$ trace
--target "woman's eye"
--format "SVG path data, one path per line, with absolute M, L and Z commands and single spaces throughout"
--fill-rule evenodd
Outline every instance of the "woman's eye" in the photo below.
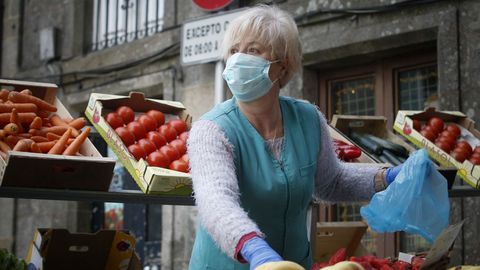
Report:
M 238 49 L 234 48 L 233 48 L 231 49 L 230 50 L 230 54 L 234 54 L 238 52 Z
M 259 54 L 259 50 L 256 48 L 250 47 L 252 48 L 248 48 L 248 53 L 255 54 Z

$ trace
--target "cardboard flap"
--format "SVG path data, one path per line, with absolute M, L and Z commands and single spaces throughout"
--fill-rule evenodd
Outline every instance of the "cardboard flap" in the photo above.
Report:
M 328 261 L 331 256 L 340 248 L 347 248 L 347 256 L 352 256 L 355 252 L 368 226 L 363 222 L 318 222 L 316 228 L 315 250 L 314 261 L 321 262 Z
M 458 119 L 465 118 L 467 117 L 463 114 L 459 112 L 446 112 L 436 111 L 435 107 L 430 107 L 426 109 L 425 110 L 425 111 L 411 115 L 411 118 L 414 119 L 419 120 L 426 121 L 432 117 L 436 116 L 442 118 L 444 121 L 449 122 L 456 122 L 460 120 Z
M 7 155 L 6 166 L 3 172 L 2 186 L 13 186 L 18 187 L 41 188 L 73 189 L 92 190 L 108 190 L 113 174 L 115 163 L 114 159 L 99 157 L 84 157 L 57 155 L 50 155 L 25 152 L 10 151 Z M 35 179 L 32 179 L 32 172 L 35 172 Z M 110 181 L 99 181 L 99 179 L 109 179 Z M 91 177 L 94 171 L 96 177 Z
M 56 97 L 56 93 L 58 86 L 54 84 L 48 83 L 29 82 L 25 81 L 6 80 L 0 79 L 0 87 L 5 89 L 17 91 L 21 91 L 25 89 L 30 89 L 34 96 L 38 97 L 52 104 L 54 104 Z
M 352 132 L 362 133 L 369 134 L 379 137 L 386 137 L 386 127 L 387 119 L 382 116 L 364 116 L 342 115 L 333 115 L 331 124 L 338 129 L 344 133 L 348 136 Z
M 104 111 L 103 110 L 102 115 L 104 115 L 109 112 L 112 111 L 121 106 L 128 106 L 136 112 L 145 112 L 152 109 L 156 109 L 168 114 L 177 114 L 180 112 L 185 110 L 185 108 L 181 103 L 173 101 L 155 100 L 145 98 L 143 93 L 139 92 L 131 92 L 129 97 L 124 97 L 126 96 L 120 97 L 115 96 L 104 98 L 100 95 L 99 96 L 98 101 L 101 101 L 103 108 L 108 109 Z M 95 97 L 97 95 L 93 94 L 91 95 Z

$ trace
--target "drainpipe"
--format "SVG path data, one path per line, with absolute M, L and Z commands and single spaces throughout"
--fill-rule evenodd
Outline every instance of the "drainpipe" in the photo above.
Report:
M 215 77 L 214 98 L 214 104 L 218 104 L 224 101 L 225 99 L 224 83 L 223 81 L 222 74 L 224 69 L 224 65 L 223 61 L 220 60 L 215 63 Z

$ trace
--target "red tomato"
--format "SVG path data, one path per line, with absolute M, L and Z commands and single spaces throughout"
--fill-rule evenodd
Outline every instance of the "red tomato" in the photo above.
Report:
M 448 124 L 445 129 L 446 130 L 455 135 L 455 137 L 456 139 L 459 135 L 460 137 L 461 131 L 460 129 L 456 124 L 452 123 L 450 124 Z
M 187 149 L 186 145 L 184 141 L 180 139 L 175 139 L 168 144 L 172 146 L 179 152 L 180 155 L 184 155 L 187 151 Z
M 176 160 L 172 162 L 169 167 L 171 169 L 177 171 L 188 173 L 189 170 L 188 165 L 187 163 L 182 160 Z
M 107 114 L 105 118 L 108 124 L 114 129 L 115 129 L 124 125 L 123 118 L 118 114 L 114 112 L 111 112 Z
M 166 155 L 171 160 L 175 160 L 179 158 L 180 156 L 180 155 L 176 149 L 173 146 L 169 145 L 163 145 L 158 151 Z
M 460 141 L 456 144 L 455 148 L 460 148 L 465 149 L 465 152 L 466 150 L 468 156 L 470 156 L 471 155 L 473 151 L 471 146 L 470 145 L 467 141 Z
M 453 149 L 455 145 L 455 139 L 452 138 L 454 137 L 448 136 L 440 135 L 436 140 L 435 142 L 440 141 L 448 143 L 448 145 L 449 145 L 451 149 Z
M 182 133 L 177 137 L 185 142 L 187 142 L 189 134 L 189 131 L 186 131 Z
M 152 142 L 154 143 L 157 148 L 158 149 L 167 143 L 165 137 L 158 132 L 156 131 L 151 131 L 147 133 L 146 138 Z
M 427 130 L 431 132 L 433 135 L 434 133 L 435 138 L 438 137 L 439 133 L 439 131 L 438 131 L 432 127 L 427 125 L 423 127 L 422 130 Z
M 117 134 L 121 139 L 126 146 L 130 146 L 131 145 L 135 142 L 135 138 L 134 134 L 129 131 L 126 127 L 118 127 L 115 131 Z
M 474 152 L 473 153 L 470 157 L 471 158 L 480 158 L 480 153 Z
M 421 129 L 421 122 L 418 120 L 414 119 L 413 122 L 413 128 L 418 131 L 422 130 Z
M 169 164 L 170 164 L 170 160 L 168 156 L 158 151 L 154 151 L 147 156 L 146 160 L 149 165 L 152 166 L 167 168 L 168 168 Z
M 437 131 L 437 133 L 441 132 L 444 128 L 444 123 L 442 119 L 437 117 L 433 117 L 428 120 L 428 125 Z
M 474 150 L 475 153 L 480 153 L 480 146 L 476 146 Z
M 467 154 L 465 150 L 461 148 L 455 148 L 451 153 L 450 155 L 456 160 L 463 163 L 467 158 Z
M 435 140 L 436 136 L 431 130 L 427 129 L 424 129 L 419 132 L 422 134 L 423 138 L 424 137 L 430 141 L 434 142 L 433 141 Z
M 177 132 L 177 134 L 181 134 L 181 133 L 186 131 L 187 129 L 187 125 L 185 121 L 179 119 L 175 119 L 168 122 L 168 125 L 172 126 Z
M 127 129 L 135 135 L 135 138 L 137 141 L 143 138 L 145 138 L 146 134 L 146 131 L 144 127 L 139 123 L 135 121 L 134 121 L 127 124 Z
M 184 155 L 179 159 L 184 161 L 188 163 L 189 163 L 189 158 L 188 154 L 184 154 Z
M 117 108 L 116 112 L 122 117 L 125 124 L 127 124 L 133 121 L 134 121 L 135 114 L 133 110 L 130 107 L 126 106 L 122 106 L 118 108 Z
M 171 126 L 167 125 L 163 125 L 159 127 L 158 132 L 164 136 L 166 138 L 167 142 L 169 142 L 177 138 L 177 133 L 175 129 Z
M 143 138 L 138 141 L 137 144 L 142 147 L 147 155 L 157 150 L 157 149 L 154 143 L 147 139 Z
M 133 144 L 127 147 L 129 151 L 137 161 L 141 159 L 141 158 L 145 158 L 146 154 L 147 155 L 143 148 L 139 145 L 137 144 Z
M 165 122 L 165 118 L 164 114 L 160 111 L 156 110 L 149 110 L 146 114 L 153 118 L 157 121 L 157 126 L 160 126 L 164 124 Z
M 157 126 L 157 121 L 153 118 L 145 114 L 143 114 L 138 117 L 137 122 L 144 126 L 144 127 L 147 132 L 150 131 L 156 130 Z
M 474 156 L 470 157 L 469 161 L 475 165 L 480 165 L 480 157 L 472 157 Z
M 456 140 L 457 136 L 453 133 L 447 130 L 445 130 L 441 132 L 439 136 L 444 137 L 448 137 L 451 141 L 456 142 Z
M 435 145 L 447 153 L 449 153 L 452 147 L 451 146 L 448 142 L 437 140 L 435 143 Z M 442 138 L 444 138 L 443 136 Z

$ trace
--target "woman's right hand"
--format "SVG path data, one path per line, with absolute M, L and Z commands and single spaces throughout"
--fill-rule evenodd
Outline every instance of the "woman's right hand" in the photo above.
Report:
M 265 240 L 257 236 L 252 238 L 246 242 L 243 246 L 241 250 L 241 254 L 244 259 L 248 262 L 250 266 L 250 270 L 254 270 L 259 266 L 266 263 L 271 262 L 276 262 L 284 260 L 277 252 L 271 248 Z

